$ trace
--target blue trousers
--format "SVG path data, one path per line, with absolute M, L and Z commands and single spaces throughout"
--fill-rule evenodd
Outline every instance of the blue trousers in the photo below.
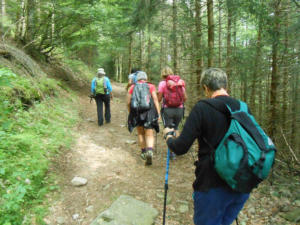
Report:
M 203 192 L 195 191 L 193 195 L 194 201 L 194 221 L 195 225 L 230 225 L 236 218 L 239 212 L 243 207 L 245 203 L 249 197 L 249 194 L 239 193 L 223 188 L 213 188 L 207 192 Z

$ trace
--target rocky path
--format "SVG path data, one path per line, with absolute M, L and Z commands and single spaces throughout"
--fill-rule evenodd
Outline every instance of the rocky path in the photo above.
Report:
M 111 104 L 112 120 L 110 124 L 106 124 L 101 127 L 97 127 L 96 106 L 94 101 L 91 105 L 87 96 L 80 96 L 81 116 L 82 121 L 76 130 L 77 140 L 71 150 L 64 153 L 57 162 L 54 171 L 58 176 L 58 184 L 61 188 L 50 200 L 51 204 L 49 216 L 45 218 L 45 222 L 50 225 L 63 224 L 71 225 L 75 224 L 88 225 L 96 218 L 98 214 L 108 208 L 120 195 L 125 194 L 150 204 L 160 212 L 154 224 L 162 224 L 162 219 L 166 150 L 166 146 L 161 134 L 158 134 L 157 145 L 152 166 L 145 166 L 139 155 L 139 148 L 136 142 L 137 138 L 134 131 L 131 135 L 125 126 L 127 118 L 125 102 L 126 94 L 124 86 L 117 84 L 113 85 L 115 97 Z M 193 212 L 192 191 L 192 184 L 194 177 L 193 155 L 197 155 L 193 149 L 187 155 L 179 157 L 170 163 L 167 215 L 167 225 L 191 225 Z M 240 224 L 246 225 L 284 224 L 280 218 L 273 215 L 274 203 L 259 192 L 254 192 L 240 216 Z M 71 180 L 76 176 L 87 178 L 87 184 L 79 187 L 73 186 Z
M 102 211 L 109 207 L 121 194 L 126 194 L 134 197 L 139 200 L 149 203 L 160 212 L 155 224 L 161 224 L 163 203 L 166 146 L 160 134 L 158 134 L 157 148 L 154 157 L 152 166 L 145 166 L 139 155 L 139 149 L 135 132 L 129 133 L 126 126 L 126 106 L 125 104 L 126 94 L 124 86 L 118 85 L 113 85 L 115 97 L 111 103 L 112 120 L 110 124 L 105 124 L 101 127 L 97 126 L 96 106 L 95 102 L 89 103 L 89 99 L 85 96 L 80 97 L 81 113 L 82 121 L 76 130 L 77 136 L 77 142 L 71 150 L 62 155 L 56 169 L 59 179 L 60 191 L 52 201 L 50 211 L 50 215 L 44 220 L 49 224 L 90 224 L 95 217 Z M 170 164 L 169 185 L 168 223 L 173 225 L 192 224 L 192 188 L 191 184 L 193 179 L 193 164 L 187 162 L 191 160 L 191 154 L 183 157 L 179 157 Z M 75 176 L 82 177 L 87 179 L 87 184 L 83 186 L 77 187 L 73 186 L 71 181 Z

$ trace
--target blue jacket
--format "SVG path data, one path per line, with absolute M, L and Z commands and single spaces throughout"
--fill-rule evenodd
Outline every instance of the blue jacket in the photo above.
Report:
M 106 82 L 107 92 L 106 94 L 110 94 L 112 92 L 112 88 L 109 78 L 105 76 L 104 78 L 104 82 Z M 94 96 L 95 95 L 96 79 L 98 78 L 97 77 L 93 78 L 93 79 L 91 83 L 91 92 Z

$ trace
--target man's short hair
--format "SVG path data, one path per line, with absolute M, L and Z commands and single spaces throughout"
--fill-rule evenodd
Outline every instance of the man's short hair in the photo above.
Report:
M 227 77 L 226 73 L 222 70 L 218 68 L 211 68 L 204 70 L 201 75 L 201 79 L 200 82 L 202 86 L 206 85 L 210 90 L 214 91 L 218 90 L 222 88 L 227 89 Z

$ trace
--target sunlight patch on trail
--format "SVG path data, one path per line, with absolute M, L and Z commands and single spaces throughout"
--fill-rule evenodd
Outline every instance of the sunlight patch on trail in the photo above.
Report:
M 134 158 L 130 154 L 119 147 L 114 147 L 110 148 L 98 145 L 92 139 L 89 135 L 81 135 L 78 139 L 75 148 L 74 146 L 74 150 L 79 155 L 76 157 L 77 163 L 81 164 L 81 166 L 77 168 L 82 168 L 86 171 L 92 172 L 96 172 L 100 169 L 111 167 L 112 168 L 116 167 L 121 164 L 125 165 L 129 163 L 134 161 Z

